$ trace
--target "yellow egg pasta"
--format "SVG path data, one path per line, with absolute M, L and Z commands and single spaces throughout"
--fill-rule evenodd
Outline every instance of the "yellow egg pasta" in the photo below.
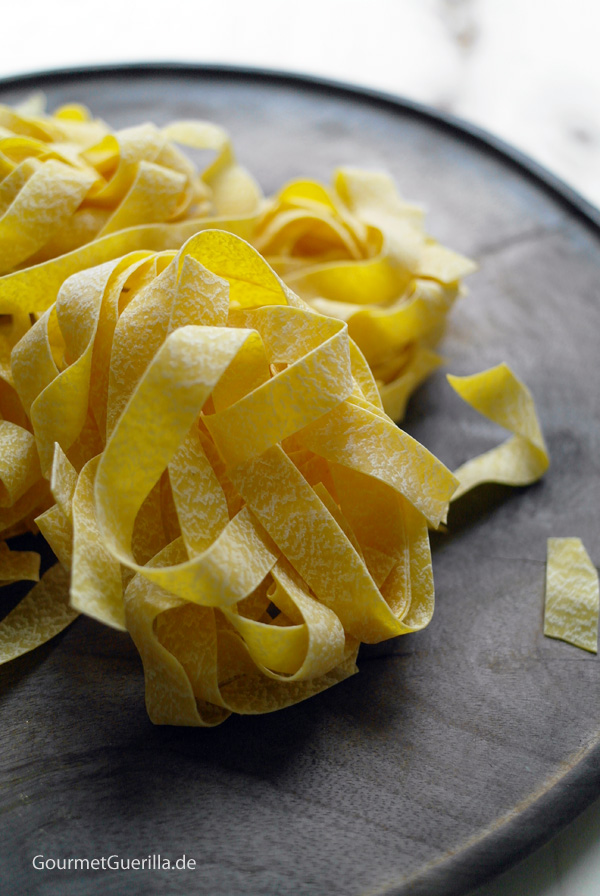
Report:
M 163 128 L 147 123 L 113 131 L 81 106 L 64 106 L 48 116 L 35 103 L 15 110 L 0 104 L 0 276 L 0 314 L 40 313 L 53 303 L 63 282 L 73 273 L 140 249 L 155 251 L 178 248 L 191 236 L 205 226 L 216 226 L 248 236 L 262 200 L 260 189 L 250 174 L 236 161 L 228 134 L 211 122 L 175 122 Z M 212 151 L 213 159 L 201 173 L 179 146 Z
M 442 363 L 434 349 L 473 263 L 428 237 L 421 210 L 401 200 L 389 175 L 346 168 L 336 170 L 331 187 L 309 180 L 292 181 L 266 201 L 252 176 L 237 161 L 227 133 L 210 122 L 180 121 L 161 128 L 147 123 L 114 131 L 79 105 L 63 106 L 49 116 L 36 99 L 15 109 L 0 108 L 0 584 L 31 578 L 38 583 L 0 624 L 0 663 L 19 656 L 62 631 L 80 613 L 131 636 L 143 661 L 148 715 L 157 724 L 214 726 L 233 714 L 273 711 L 312 696 L 355 673 L 359 646 L 423 629 L 433 616 L 434 590 L 428 530 L 443 525 L 452 499 L 485 480 L 525 485 L 545 473 L 548 458 L 531 395 L 506 365 L 449 382 L 469 404 L 513 433 L 507 443 L 465 464 L 455 474 L 397 425 L 413 390 Z M 39 555 L 11 550 L 6 539 L 39 529 L 59 561 L 39 580 Z M 180 147 L 210 151 L 211 161 L 200 172 Z
M 11 550 L 5 542 L 0 542 L 0 585 L 4 585 L 23 580 L 39 581 L 40 556 L 37 552 Z
M 434 599 L 427 527 L 444 520 L 456 480 L 442 464 L 383 413 L 377 389 L 344 321 L 314 312 L 286 286 L 252 246 L 229 232 L 204 229 L 177 251 L 135 252 L 71 276 L 60 288 L 57 299 L 22 337 L 12 352 L 12 380 L 31 427 L 18 456 L 22 491 L 30 482 L 49 481 L 55 503 L 37 517 L 38 526 L 70 574 L 70 608 L 131 634 L 145 663 L 148 711 L 155 722 L 212 726 L 231 712 L 265 712 L 301 700 L 353 673 L 358 645 L 421 629 L 432 616 Z M 49 613 L 48 633 L 59 623 Z
M 599 582 L 597 569 L 593 565 L 583 544 L 579 538 L 549 538 L 547 545 L 546 589 L 545 600 L 544 632 L 546 636 L 563 640 L 590 652 L 597 653 L 598 645 L 598 621 L 600 609 Z
M 336 170 L 331 188 L 308 180 L 290 182 L 266 203 L 253 231 L 252 242 L 293 290 L 319 312 L 346 321 L 349 333 L 369 363 L 379 389 L 385 411 L 396 421 L 403 417 L 409 395 L 442 361 L 433 348 L 444 332 L 446 318 L 461 290 L 461 280 L 476 268 L 470 260 L 436 243 L 425 231 L 423 211 L 400 200 L 393 180 L 384 173 L 345 168 Z
M 43 644 L 65 629 L 79 614 L 69 606 L 69 582 L 68 573 L 59 563 L 50 568 L 28 594 L 0 623 L 0 664 L 16 658 Z
M 443 333 L 447 315 L 460 292 L 462 279 L 475 268 L 471 261 L 437 244 L 424 230 L 423 211 L 400 200 L 388 174 L 347 168 L 336 170 L 331 188 L 310 180 L 290 182 L 266 202 L 252 176 L 237 161 L 228 135 L 216 124 L 200 121 L 178 121 L 161 128 L 148 123 L 114 131 L 79 105 L 63 106 L 48 116 L 38 100 L 15 109 L 0 105 L 0 314 L 14 316 L 43 313 L 53 304 L 64 281 L 72 274 L 137 250 L 158 251 L 177 249 L 197 231 L 212 226 L 235 233 L 254 244 L 289 286 L 317 310 L 347 322 L 350 334 L 371 366 L 387 414 L 400 421 L 411 393 L 442 361 L 433 349 Z M 200 173 L 179 147 L 213 151 L 213 160 Z
M 513 433 L 511 437 L 499 446 L 468 461 L 454 472 L 460 483 L 453 496 L 454 500 L 485 481 L 517 486 L 528 485 L 538 480 L 546 471 L 549 465 L 549 457 L 539 423 L 531 394 L 525 385 L 516 377 L 507 364 L 503 363 L 480 373 L 463 377 L 448 375 L 448 382 L 463 399 L 482 415 Z

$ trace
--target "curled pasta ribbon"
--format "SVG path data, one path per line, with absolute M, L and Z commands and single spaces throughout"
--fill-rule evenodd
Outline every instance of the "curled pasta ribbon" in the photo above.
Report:
M 380 391 L 385 411 L 395 420 L 401 420 L 411 393 L 442 361 L 432 349 L 443 334 L 446 318 L 461 288 L 461 279 L 474 270 L 473 262 L 433 241 L 424 231 L 423 211 L 400 200 L 392 179 L 383 173 L 344 168 L 337 171 L 331 188 L 306 180 L 289 183 L 267 204 L 250 239 L 284 279 L 313 308 L 347 323 L 350 335 L 367 359 Z
M 59 563 L 50 568 L 28 594 L 0 623 L 0 665 L 21 656 L 46 642 L 65 629 L 79 615 L 69 605 L 68 573 Z
M 598 621 L 600 609 L 600 598 L 598 574 L 580 538 L 549 538 L 547 545 L 547 557 L 544 632 L 546 636 L 559 639 L 596 654 L 598 646 Z
M 39 581 L 40 555 L 34 552 L 22 551 L 12 551 L 5 542 L 0 542 L 0 585 L 8 584 L 24 580 Z
M 228 135 L 223 129 L 209 122 L 176 122 L 163 128 L 147 123 L 113 132 L 81 106 L 63 106 L 50 116 L 32 105 L 14 109 L 0 105 L 0 276 L 0 314 L 43 312 L 53 303 L 62 284 L 71 274 L 139 249 L 155 251 L 179 248 L 185 240 L 208 224 L 247 235 L 261 203 L 261 192 L 251 175 L 237 163 Z M 178 146 L 211 151 L 213 159 L 200 173 Z
M 157 724 L 215 725 L 231 713 L 267 712 L 304 699 L 353 674 L 359 642 L 375 642 L 425 627 L 432 615 L 434 599 L 428 529 L 444 520 L 457 479 L 434 457 L 386 416 L 368 366 L 349 336 L 347 323 L 314 312 L 288 288 L 252 246 L 226 231 L 208 230 L 196 234 L 177 252 L 137 252 L 72 276 L 61 288 L 57 300 L 22 337 L 12 353 L 12 380 L 31 428 L 39 458 L 35 474 L 50 482 L 54 502 L 36 521 L 70 576 L 70 609 L 131 633 L 144 663 L 148 712 Z
M 451 500 L 455 500 L 473 488 L 485 482 L 491 482 L 519 486 L 531 484 L 543 476 L 549 466 L 549 458 L 531 394 L 526 386 L 516 377 L 507 364 L 503 363 L 480 373 L 463 377 L 448 375 L 447 379 L 452 387 L 467 403 L 484 416 L 513 433 L 509 439 L 497 447 L 470 460 L 453 472 L 460 483 Z

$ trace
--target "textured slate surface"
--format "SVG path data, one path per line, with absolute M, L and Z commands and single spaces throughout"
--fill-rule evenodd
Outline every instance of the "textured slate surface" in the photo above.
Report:
M 290 177 L 306 175 L 328 179 L 335 164 L 384 167 L 394 174 L 404 195 L 429 207 L 428 226 L 433 235 L 480 261 L 480 272 L 469 280 L 470 295 L 457 305 L 443 348 L 451 373 L 471 373 L 506 359 L 533 390 L 553 464 L 544 482 L 527 489 L 485 488 L 465 497 L 452 509 L 449 534 L 433 538 L 437 607 L 428 630 L 361 652 L 359 675 L 309 702 L 268 717 L 231 719 L 216 731 L 153 728 L 145 715 L 141 666 L 128 638 L 82 618 L 56 641 L 0 670 L 1 818 L 0 889 L 31 894 L 206 893 L 215 896 L 356 896 L 360 894 L 462 894 L 542 843 L 600 793 L 600 660 L 542 635 L 546 537 L 581 536 L 595 564 L 600 558 L 598 366 L 600 256 L 598 231 L 584 216 L 528 172 L 478 140 L 417 112 L 313 83 L 165 69 L 64 76 L 1 87 L 0 100 L 13 102 L 42 85 L 52 106 L 71 100 L 84 101 L 115 126 L 193 116 L 216 120 L 230 129 L 239 155 L 269 192 Z M 438 374 L 414 396 L 405 426 L 452 467 L 498 442 L 503 434 L 462 404 Z M 184 853 L 198 862 L 195 872 L 43 872 L 32 869 L 33 856 L 142 858 L 154 853 L 174 859 Z

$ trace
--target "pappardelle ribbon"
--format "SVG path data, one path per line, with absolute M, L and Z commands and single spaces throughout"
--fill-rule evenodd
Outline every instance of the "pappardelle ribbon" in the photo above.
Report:
M 600 609 L 600 595 L 598 574 L 580 538 L 548 538 L 547 557 L 544 632 L 546 636 L 566 641 L 582 649 L 596 653 L 598 648 L 598 624 Z
M 511 432 L 512 436 L 500 445 L 468 461 L 454 472 L 460 483 L 453 496 L 453 501 L 485 481 L 515 486 L 529 485 L 541 478 L 549 467 L 549 457 L 530 391 L 515 375 L 507 364 L 503 363 L 480 373 L 463 377 L 448 375 L 447 379 L 455 391 L 479 413 Z

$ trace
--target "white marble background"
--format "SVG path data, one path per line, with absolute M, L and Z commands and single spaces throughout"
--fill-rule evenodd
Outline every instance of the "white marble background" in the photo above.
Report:
M 531 155 L 578 190 L 585 197 L 600 207 L 600 4 L 595 0 L 297 0 L 222 0 L 218 3 L 201 0 L 103 0 L 95 5 L 76 0 L 31 0 L 6 3 L 2 11 L 2 50 L 0 54 L 0 77 L 35 70 L 86 64 L 150 60 L 227 63 L 292 70 L 358 83 L 422 101 L 475 122 Z M 477 896 L 598 896 L 600 892 L 600 803 L 592 807 L 565 832 L 517 868 L 477 892 Z

